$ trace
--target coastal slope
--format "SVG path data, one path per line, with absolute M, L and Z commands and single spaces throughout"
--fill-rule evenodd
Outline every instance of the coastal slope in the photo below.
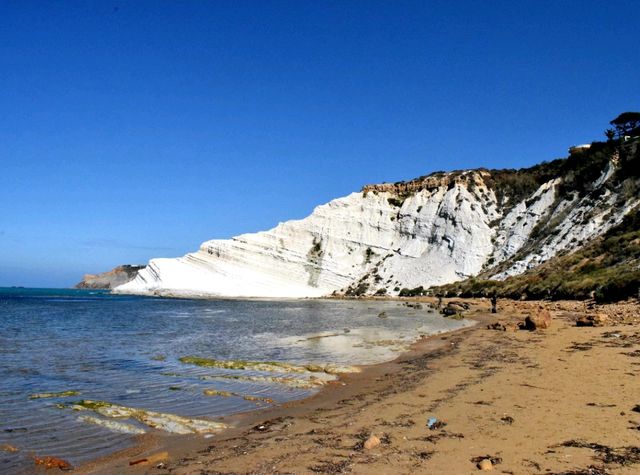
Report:
M 639 190 L 637 140 L 625 144 L 596 142 L 573 153 L 567 158 L 519 170 L 472 170 L 436 173 L 405 182 L 364 186 L 362 190 L 318 207 L 305 219 L 285 222 L 268 231 L 241 235 L 228 240 L 212 240 L 203 243 L 198 251 L 176 259 L 154 259 L 129 282 L 117 287 L 114 292 L 174 296 L 265 297 L 319 297 L 334 293 L 350 295 L 395 295 L 462 280 L 481 274 L 489 279 L 500 280 L 525 272 L 563 253 L 574 251 L 621 223 L 624 217 L 640 204 Z

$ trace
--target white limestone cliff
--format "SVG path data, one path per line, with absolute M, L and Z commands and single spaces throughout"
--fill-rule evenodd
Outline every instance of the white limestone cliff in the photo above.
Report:
M 285 222 L 268 231 L 241 235 L 228 240 L 212 240 L 203 243 L 198 251 L 179 258 L 154 260 L 131 281 L 114 289 L 115 293 L 125 293 L 172 296 L 293 298 L 326 296 L 335 291 L 362 294 L 386 293 L 396 295 L 401 288 L 427 287 L 461 280 L 502 264 L 491 277 L 499 279 L 522 272 L 609 229 L 620 221 L 626 212 L 639 203 L 637 197 L 621 207 L 612 206 L 619 198 L 616 193 L 604 188 L 598 199 L 578 198 L 577 194 L 557 195 L 561 178 L 552 178 L 516 204 L 497 199 L 495 190 L 489 187 L 491 175 L 489 171 L 479 170 L 434 175 L 405 183 L 365 186 L 363 190 L 319 206 L 305 219 Z M 532 233 L 536 227 L 555 219 L 552 232 L 532 247 Z M 592 187 L 603 187 L 610 178 L 614 165 L 612 161 Z

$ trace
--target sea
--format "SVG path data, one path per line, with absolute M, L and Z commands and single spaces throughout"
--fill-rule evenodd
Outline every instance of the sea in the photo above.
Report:
M 429 308 L 407 307 L 403 302 L 375 300 L 194 300 L 116 295 L 99 290 L 0 288 L 0 473 L 32 473 L 36 457 L 55 456 L 76 465 L 136 444 L 136 435 L 122 428 L 133 428 L 141 432 L 163 432 L 166 428 L 152 427 L 134 418 L 119 426 L 123 418 L 112 419 L 76 403 L 87 400 L 192 419 L 209 420 L 309 396 L 321 388 L 314 383 L 334 376 L 326 374 L 264 371 L 272 368 L 234 364 L 230 369 L 190 364 L 187 356 L 219 361 L 282 362 L 298 366 L 319 365 L 368 365 L 393 359 L 421 336 L 455 330 L 471 323 L 444 318 Z

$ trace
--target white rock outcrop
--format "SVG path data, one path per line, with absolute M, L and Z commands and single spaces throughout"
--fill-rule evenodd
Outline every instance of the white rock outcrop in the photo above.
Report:
M 512 204 L 499 202 L 494 191 L 485 184 L 490 173 L 482 170 L 441 174 L 395 185 L 370 185 L 357 192 L 318 207 L 305 219 L 285 222 L 268 231 L 241 235 L 228 240 L 212 240 L 203 243 L 198 251 L 179 258 L 154 260 L 131 281 L 114 289 L 118 293 L 176 296 L 293 298 L 326 296 L 335 291 L 397 294 L 400 289 L 443 284 L 470 277 L 501 263 L 510 264 L 492 276 L 499 279 L 522 272 L 605 231 L 619 222 L 638 200 L 618 209 L 612 205 L 618 197 L 608 189 L 596 200 L 576 197 L 560 198 L 556 192 L 561 179 L 550 180 L 521 202 Z M 532 231 L 541 223 L 555 218 L 554 231 L 532 248 Z M 611 163 L 594 186 L 603 186 L 611 175 Z

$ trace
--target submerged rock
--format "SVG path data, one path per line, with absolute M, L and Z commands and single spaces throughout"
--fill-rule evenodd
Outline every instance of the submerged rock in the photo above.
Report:
M 66 408 L 70 408 L 77 411 L 91 410 L 105 417 L 111 418 L 132 419 L 136 420 L 150 427 L 173 433 L 182 434 L 216 432 L 229 427 L 225 424 L 206 420 L 183 417 L 172 414 L 154 412 L 141 409 L 122 406 L 103 401 L 83 400 L 65 405 L 61 404 L 56 407 Z
M 214 389 L 205 389 L 203 392 L 204 395 L 209 396 L 214 396 L 227 397 L 236 396 L 236 394 L 231 392 L 218 390 Z
M 309 364 L 305 366 L 305 368 L 307 371 L 317 373 L 324 372 L 324 368 L 322 366 L 315 364 Z
M 128 434 L 143 434 L 147 432 L 143 429 L 133 425 L 121 422 L 102 419 L 88 415 L 84 415 L 77 418 L 79 419 L 77 420 L 87 423 L 104 427 L 113 431 Z
M 60 398 L 76 396 L 82 394 L 78 391 L 74 390 L 68 390 L 66 391 L 59 392 L 37 393 L 33 394 L 29 396 L 29 399 L 56 398 Z
M 257 376 L 223 375 L 216 376 L 201 376 L 200 379 L 205 380 L 226 380 L 230 379 L 240 381 L 254 382 L 270 384 L 277 384 L 284 385 L 290 388 L 303 389 L 314 389 L 324 385 L 329 380 L 318 378 L 311 378 L 307 379 L 290 377 Z
M 40 456 L 34 456 L 34 462 L 36 466 L 44 466 L 45 469 L 51 469 L 56 468 L 65 471 L 72 470 L 73 466 L 68 462 L 62 459 L 56 457 L 48 456 L 38 457 Z
M 249 370 L 267 372 L 294 373 L 303 373 L 312 372 L 332 374 L 351 373 L 360 371 L 358 367 L 332 364 L 321 365 L 317 364 L 297 365 L 281 362 L 269 361 L 265 362 L 259 361 L 233 360 L 220 360 L 191 356 L 179 357 L 179 361 L 186 364 L 191 364 L 203 367 L 234 370 Z
M 276 402 L 272 399 L 267 397 L 263 397 L 248 395 L 242 396 L 245 400 L 249 401 L 258 402 L 263 402 L 269 404 L 273 404 Z
M 249 370 L 270 372 L 297 373 L 302 373 L 308 371 L 305 367 L 298 366 L 280 362 L 266 362 L 238 360 L 220 360 L 191 356 L 179 357 L 179 361 L 186 364 L 190 364 L 205 367 L 234 370 Z
M 204 395 L 209 396 L 232 397 L 239 397 L 247 401 L 259 403 L 264 403 L 273 404 L 274 400 L 270 398 L 250 395 L 242 395 L 237 393 L 212 389 L 205 389 L 203 392 Z

